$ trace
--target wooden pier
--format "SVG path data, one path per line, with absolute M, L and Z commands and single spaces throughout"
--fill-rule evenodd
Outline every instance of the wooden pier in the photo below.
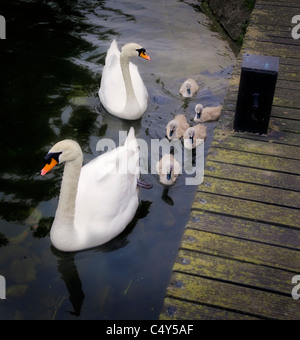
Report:
M 232 77 L 219 124 L 216 130 L 213 144 L 206 162 L 204 183 L 198 187 L 189 221 L 185 229 L 160 316 L 161 320 L 242 319 L 300 319 L 300 299 L 292 298 L 292 290 L 300 295 L 300 286 L 292 282 L 293 277 L 300 274 L 300 96 L 300 40 L 292 38 L 292 31 L 296 24 L 291 22 L 293 17 L 300 14 L 300 2 L 296 0 L 257 0 L 240 54 Z M 263 136 L 247 133 L 237 133 L 232 130 L 238 91 L 242 59 L 245 53 L 280 57 L 279 71 L 268 134 Z

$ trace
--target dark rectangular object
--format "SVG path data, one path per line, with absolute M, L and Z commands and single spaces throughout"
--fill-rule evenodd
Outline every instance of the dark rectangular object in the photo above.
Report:
M 239 90 L 236 109 L 234 123 L 234 130 L 239 131 L 244 131 L 261 134 L 267 134 L 276 84 L 278 74 L 279 62 L 279 58 L 275 57 L 257 55 L 249 54 L 245 54 L 243 58 Z

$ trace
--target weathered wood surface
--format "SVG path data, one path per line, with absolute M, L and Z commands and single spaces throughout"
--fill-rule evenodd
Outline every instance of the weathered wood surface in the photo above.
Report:
M 178 272 L 174 272 L 170 285 L 168 290 L 173 299 L 191 300 L 195 303 L 202 305 L 217 306 L 229 311 L 238 311 L 249 316 L 253 316 L 260 315 L 261 318 L 267 319 L 298 320 L 300 311 L 299 304 L 289 296 L 268 292 L 239 285 L 207 278 L 197 277 L 183 273 Z M 174 312 L 173 317 L 175 320 L 178 313 Z M 188 316 L 191 318 L 195 317 L 194 313 Z M 224 315 L 220 318 L 225 319 Z
M 291 20 L 294 15 L 300 15 L 300 2 L 295 0 L 290 1 L 280 0 L 257 0 L 243 46 L 230 81 L 229 90 L 223 106 L 222 116 L 216 130 L 212 146 L 206 161 L 204 182 L 198 187 L 189 221 L 186 226 L 161 312 L 160 319 L 176 320 L 181 319 L 224 319 L 228 320 L 251 319 L 300 319 L 300 300 L 294 300 L 290 294 L 295 285 L 291 282 L 293 276 L 300 275 L 300 96 L 300 40 L 294 40 L 291 36 L 293 26 Z M 243 53 L 263 54 L 280 57 L 280 67 L 268 134 L 260 136 L 254 134 L 234 132 L 232 128 L 238 90 Z
M 203 210 L 193 210 L 189 221 L 186 228 L 192 228 L 201 231 L 205 231 L 215 233 L 221 235 L 243 239 L 286 248 L 300 250 L 300 235 L 298 230 L 293 229 L 257 221 L 247 220 L 240 217 L 212 214 Z

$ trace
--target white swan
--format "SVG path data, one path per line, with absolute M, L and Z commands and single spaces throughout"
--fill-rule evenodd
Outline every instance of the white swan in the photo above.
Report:
M 161 159 L 156 165 L 156 170 L 159 175 L 160 181 L 162 184 L 167 185 L 173 185 L 176 181 L 178 177 L 181 173 L 181 166 L 180 164 L 175 158 L 172 154 L 165 154 Z
M 179 114 L 175 116 L 174 119 L 169 122 L 168 123 L 166 127 L 166 134 L 168 139 L 171 140 L 176 139 L 180 139 L 183 135 L 186 130 L 187 128 L 188 130 L 189 125 L 187 122 L 186 118 L 183 114 Z
M 58 163 L 65 162 L 65 165 L 58 205 L 50 234 L 51 241 L 56 248 L 63 251 L 76 251 L 101 245 L 111 240 L 123 231 L 135 215 L 139 202 L 137 184 L 139 177 L 139 151 L 133 128 L 131 128 L 124 145 L 101 155 L 82 167 L 83 155 L 80 147 L 76 141 L 66 140 L 59 142 L 53 146 L 45 158 L 47 163 L 41 172 L 43 176 Z
M 184 146 L 185 148 L 190 150 L 195 148 L 197 147 L 204 142 L 207 137 L 207 129 L 205 125 L 201 124 L 198 124 L 194 126 L 187 129 L 184 134 L 183 138 Z
M 137 66 L 130 62 L 131 57 L 139 56 L 150 61 L 150 57 L 146 55 L 144 48 L 137 44 L 133 43 L 126 44 L 122 49 L 121 54 L 118 48 L 116 41 L 114 39 L 109 49 L 108 50 L 103 70 L 99 92 L 100 101 L 108 112 L 118 117 L 129 120 L 135 120 L 140 118 L 147 109 L 148 92 L 139 73 Z
M 221 114 L 222 108 L 222 106 L 210 107 L 206 107 L 204 108 L 202 104 L 197 104 L 195 107 L 196 116 L 195 114 L 194 121 L 196 122 L 200 122 L 215 121 L 219 119 Z
M 184 82 L 181 86 L 179 91 L 180 93 L 183 97 L 192 97 L 198 92 L 199 88 L 199 87 L 195 80 L 191 78 L 186 79 Z

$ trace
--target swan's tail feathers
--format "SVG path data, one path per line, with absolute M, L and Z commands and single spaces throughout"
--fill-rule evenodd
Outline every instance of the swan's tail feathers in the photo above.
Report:
M 137 141 L 135 135 L 135 131 L 133 127 L 131 127 L 124 145 L 125 148 L 127 153 L 127 165 L 128 173 L 132 174 L 133 175 L 138 175 L 140 171 L 139 166 L 139 149 Z
M 111 63 L 112 62 L 110 61 L 115 59 L 111 57 L 120 56 L 120 53 L 116 40 L 114 39 L 111 44 L 108 50 L 107 51 L 105 62 L 105 65 L 107 65 Z
M 135 135 L 135 131 L 133 127 L 130 128 L 130 129 L 124 145 L 125 146 L 128 148 L 131 148 L 136 149 L 137 145 L 137 143 Z
M 131 127 L 129 131 L 127 139 L 135 139 L 135 131 L 133 127 Z

